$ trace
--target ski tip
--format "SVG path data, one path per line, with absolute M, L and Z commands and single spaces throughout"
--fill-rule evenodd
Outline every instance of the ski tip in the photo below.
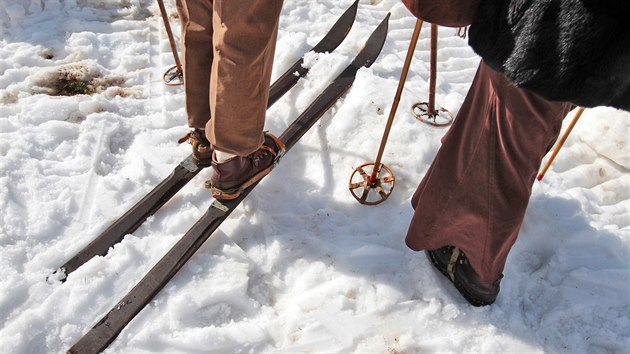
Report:
M 365 46 L 357 56 L 353 64 L 356 66 L 370 67 L 380 53 L 382 49 L 388 33 L 388 21 L 392 13 L 388 13 L 378 26 L 372 33 L 366 42 Z
M 345 17 L 345 21 L 349 22 L 349 26 L 345 34 L 347 35 L 355 21 L 357 12 L 358 12 L 358 7 L 360 0 L 355 0 L 353 4 L 346 10 L 340 19 L 341 22 Z
M 356 17 L 356 15 L 358 11 L 358 7 L 360 0 L 355 0 L 351 6 L 345 11 L 341 18 L 345 17 L 352 18 L 353 22 Z
M 348 32 L 356 18 L 356 15 L 358 11 L 358 7 L 360 0 L 355 0 L 351 6 L 346 9 L 346 10 L 339 19 L 338 22 L 342 23 L 345 22 L 349 24 L 350 28 L 348 28 Z
M 389 11 L 386 16 L 381 22 L 375 30 L 368 41 L 372 41 L 372 37 L 376 37 L 375 40 L 380 40 L 381 36 L 382 38 L 383 43 L 384 41 L 388 31 L 388 22 L 391 15 Z
M 319 43 L 312 48 L 311 50 L 315 52 L 331 52 L 340 45 L 350 31 L 355 21 L 358 8 L 359 0 L 356 0 L 338 19 L 325 36 L 321 39 Z

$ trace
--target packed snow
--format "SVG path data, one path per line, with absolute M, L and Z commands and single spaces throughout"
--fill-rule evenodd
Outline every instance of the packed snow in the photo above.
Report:
M 334 105 L 113 343 L 105 352 L 398 353 L 435 352 L 630 353 L 630 113 L 604 107 L 586 110 L 543 180 L 536 183 L 521 234 L 508 259 L 500 295 L 494 306 L 472 308 L 422 254 L 409 250 L 403 242 L 412 213 L 410 198 L 436 153 L 445 130 L 418 122 L 409 110 L 414 103 L 427 100 L 429 81 L 429 24 L 424 25 L 382 162 L 394 171 L 397 186 L 388 200 L 376 206 L 359 205 L 348 191 L 348 181 L 355 167 L 375 159 L 392 104 L 415 21 L 399 0 L 361 0 L 355 24 L 344 42 L 332 53 L 308 54 L 304 62 L 311 72 L 269 110 L 266 128 L 278 135 L 356 55 L 373 29 L 391 11 L 388 39 L 373 67 L 361 69 L 351 90 Z M 169 174 L 190 152 L 190 145 L 176 143 L 187 131 L 183 89 L 164 85 L 161 74 L 175 63 L 156 1 L 147 0 L 0 0 L 0 353 L 60 353 L 68 349 L 118 302 L 205 212 L 213 199 L 202 183 L 211 171 L 205 170 L 135 232 L 103 256 L 92 259 L 62 282 L 50 275 Z M 352 1 L 284 1 L 273 73 L 276 78 L 320 40 Z M 480 60 L 452 28 L 440 28 L 436 102 L 456 114 L 462 103 Z M 60 95 L 65 82 L 73 78 L 86 83 L 86 94 Z M 180 29 L 173 0 L 165 1 L 177 40 Z

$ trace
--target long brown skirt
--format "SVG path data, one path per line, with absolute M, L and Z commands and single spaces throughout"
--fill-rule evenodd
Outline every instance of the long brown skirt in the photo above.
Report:
M 415 209 L 405 242 L 414 251 L 435 249 L 448 245 L 459 247 L 466 255 L 483 282 L 493 282 L 502 274 L 507 256 L 517 237 L 529 200 L 533 183 L 543 157 L 553 145 L 559 134 L 563 119 L 572 108 L 572 104 L 560 102 L 550 102 L 531 92 L 515 87 L 501 74 L 491 69 L 482 60 L 466 98 L 451 128 L 442 140 L 442 145 L 432 164 L 417 189 L 412 199 L 412 205 Z

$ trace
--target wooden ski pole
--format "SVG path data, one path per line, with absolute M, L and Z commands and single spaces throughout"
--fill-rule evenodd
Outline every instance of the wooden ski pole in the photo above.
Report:
M 537 177 L 538 182 L 542 179 L 561 148 L 567 139 L 572 130 L 580 117 L 584 111 L 584 107 L 580 107 L 576 113 L 573 119 L 567 128 L 565 132 L 561 138 L 558 142 L 552 154 L 542 170 Z
M 430 63 L 429 97 L 428 102 L 423 102 L 417 103 L 412 106 L 412 114 L 420 121 L 435 126 L 441 127 L 450 125 L 453 120 L 452 114 L 443 107 L 437 110 L 436 111 L 435 104 L 437 73 L 437 58 L 438 36 L 438 25 L 431 23 Z M 437 121 L 437 118 L 441 118 L 440 122 Z M 416 110 L 423 112 L 418 114 Z
M 397 89 L 389 116 L 376 159 L 375 163 L 375 167 L 370 178 L 371 182 L 375 181 L 377 175 L 381 168 L 381 161 L 384 150 L 399 103 L 400 99 L 406 80 L 410 66 L 423 23 L 423 20 L 418 19 L 415 26 L 402 70 Z
M 366 163 L 355 169 L 350 179 L 349 188 L 351 193 L 361 204 L 370 205 L 375 205 L 380 203 L 386 199 L 391 193 L 394 187 L 395 181 L 394 175 L 389 168 L 381 163 L 383 153 L 400 100 L 401 96 L 420 32 L 424 21 L 417 19 L 402 71 L 398 86 L 386 126 L 379 149 L 375 163 Z M 373 201 L 368 200 L 369 194 L 371 190 L 377 190 L 380 199 Z M 372 166 L 371 176 L 363 169 L 368 166 Z M 382 178 L 378 176 L 383 168 L 387 175 Z M 356 175 L 363 179 L 358 182 L 353 182 Z M 354 191 L 362 187 L 362 192 L 358 193 Z M 386 183 L 391 186 L 389 188 L 385 187 Z
M 431 31 L 430 54 L 430 82 L 429 89 L 428 114 L 433 115 L 435 114 L 435 95 L 436 89 L 437 69 L 436 71 L 437 63 L 437 46 L 438 26 L 435 24 L 431 24 Z
M 174 59 L 175 63 L 176 75 L 178 78 L 182 78 L 183 74 L 182 66 L 178 56 L 178 53 L 176 48 L 176 44 L 174 38 L 163 1 L 164 0 L 157 0 L 165 27 Z M 173 80 L 166 81 L 166 73 L 165 75 L 165 81 L 168 85 Z M 182 83 L 178 83 L 174 85 L 178 85 Z

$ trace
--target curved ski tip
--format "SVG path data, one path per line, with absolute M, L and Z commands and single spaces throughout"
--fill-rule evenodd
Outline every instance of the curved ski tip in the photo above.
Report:
M 388 22 L 391 15 L 391 12 L 388 12 L 386 16 L 381 22 L 375 31 L 375 32 L 380 31 L 387 31 L 388 26 Z M 385 29 L 382 28 L 385 27 Z
M 356 19 L 356 15 L 358 11 L 358 7 L 360 0 L 355 0 L 354 2 L 346 11 L 342 16 L 342 18 L 347 16 L 349 21 L 351 19 L 350 27 L 349 27 L 347 32 L 349 32 L 349 31 L 353 24 L 355 19 Z
M 351 29 L 356 18 L 359 0 L 355 0 L 355 2 L 340 16 L 327 33 L 320 41 L 317 45 L 314 46 L 311 50 L 315 52 L 332 52 L 344 40 Z
M 348 17 L 346 18 L 351 19 L 352 19 L 353 22 L 356 17 L 356 15 L 358 11 L 358 7 L 360 0 L 355 0 L 353 4 L 349 7 L 348 7 L 344 13 L 340 18 Z
M 359 67 L 361 66 L 370 67 L 380 53 L 382 49 L 386 39 L 388 31 L 388 21 L 391 13 L 388 13 L 387 15 L 369 37 L 366 43 L 353 62 L 353 65 Z

